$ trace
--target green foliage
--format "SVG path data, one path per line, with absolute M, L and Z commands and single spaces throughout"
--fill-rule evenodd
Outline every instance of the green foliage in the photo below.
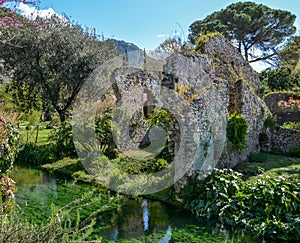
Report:
M 58 208 L 52 204 L 51 211 L 52 211 L 51 216 L 45 218 L 41 224 L 33 223 L 22 217 L 23 213 L 20 209 L 16 208 L 8 214 L 4 215 L 0 211 L 0 242 L 22 242 L 26 243 L 37 242 L 84 242 L 90 240 L 93 232 L 93 227 L 95 224 L 94 218 L 114 204 L 115 199 L 108 200 L 105 204 L 101 203 L 103 200 L 101 196 L 97 195 L 93 192 L 84 195 L 80 198 L 72 202 L 61 208 Z M 102 239 L 93 234 L 92 239 L 98 242 Z M 93 207 L 94 210 L 91 210 L 90 213 L 86 213 L 85 209 Z M 94 204 L 95 205 L 99 206 L 95 210 L 94 206 Z
M 255 180 L 242 181 L 241 174 L 231 170 L 221 170 L 215 169 L 206 179 L 195 184 L 193 196 L 198 196 L 186 199 L 185 200 L 188 205 L 197 215 L 209 218 L 215 218 L 222 223 L 231 226 L 244 228 L 253 234 L 263 237 L 284 240 L 299 240 L 299 217 L 298 213 L 300 208 L 299 188 L 300 182 L 290 182 L 283 178 L 274 179 L 263 175 Z
M 268 93 L 271 91 L 285 91 L 283 90 L 290 91 L 298 92 L 300 91 L 299 86 L 300 88 L 300 73 L 291 72 L 293 71 L 288 67 L 281 67 L 283 68 L 271 69 L 267 69 L 258 74 L 261 81 L 261 89 L 264 94 Z
M 77 181 L 81 181 L 83 182 L 90 183 L 94 182 L 94 177 L 91 175 L 86 173 L 85 171 L 81 170 L 80 171 L 76 171 L 76 172 L 72 174 L 72 178 Z
M 268 128 L 274 128 L 276 126 L 277 122 L 275 118 L 271 115 L 270 115 L 265 119 L 264 124 L 264 126 Z
M 3 85 L 0 85 L 0 93 L 1 111 L 4 112 L 10 112 L 15 111 L 17 110 L 17 106 L 16 106 L 12 96 L 7 92 L 6 93 L 5 84 L 1 84 Z M 1 68 L 0 71 L 2 72 Z
M 101 41 L 95 32 L 90 30 L 85 30 L 77 24 L 72 23 L 55 15 L 50 18 L 39 18 L 35 21 L 35 25 L 20 29 L 14 29 L 5 34 L 5 38 L 11 40 L 12 43 L 0 42 L 1 58 L 5 61 L 4 65 L 6 73 L 13 73 L 13 77 L 10 83 L 9 89 L 15 101 L 16 105 L 24 110 L 37 109 L 41 109 L 41 101 L 44 107 L 52 107 L 58 114 L 62 123 L 68 117 L 71 106 L 83 83 L 93 70 L 105 61 L 114 56 L 113 46 L 109 42 Z
M 35 143 L 28 142 L 20 146 L 20 149 L 16 157 L 16 161 L 14 162 L 18 165 L 21 165 L 27 167 L 34 166 L 39 166 L 47 163 L 51 163 L 55 161 L 57 159 L 56 146 L 54 145 L 40 145 L 40 146 Z
M 264 5 L 258 4 L 251 2 L 238 2 L 230 5 L 224 9 L 214 12 L 206 17 L 205 19 L 196 21 L 190 26 L 190 31 L 189 38 L 194 45 L 198 37 L 206 34 L 209 32 L 219 32 L 235 44 L 237 43 L 239 47 L 239 51 L 243 54 L 246 60 L 250 62 L 269 59 L 276 56 L 275 47 L 283 42 L 285 38 L 291 36 L 296 30 L 294 23 L 296 16 L 287 11 L 272 9 Z M 262 56 L 254 58 L 250 60 L 250 52 L 251 48 L 262 50 Z
M 290 149 L 289 154 L 289 155 L 293 157 L 297 157 L 300 158 L 300 148 L 298 147 L 294 147 Z
M 162 110 L 154 110 L 150 117 L 151 118 L 147 120 L 150 122 L 151 126 L 152 127 L 157 126 L 161 126 L 167 133 L 169 129 L 170 129 L 173 124 L 173 119 L 170 113 L 166 110 L 160 109 Z
M 95 121 L 96 121 L 95 123 L 96 129 L 95 127 L 96 136 L 100 143 L 101 144 L 108 144 L 110 143 L 111 129 L 112 114 L 111 111 L 104 111 L 96 116 Z
M 117 158 L 113 160 L 112 159 L 112 163 L 115 163 L 121 171 L 131 174 L 135 174 L 146 173 L 144 174 L 154 173 L 159 171 L 163 169 L 168 165 L 167 161 L 161 158 L 155 159 L 145 160 L 141 160 L 133 158 L 126 156 L 122 156 L 122 155 Z
M 300 130 L 300 122 L 288 122 L 284 123 L 281 127 L 283 128 L 290 129 Z
M 289 67 L 293 70 L 299 71 L 299 65 L 298 67 L 300 52 L 300 36 L 293 36 L 285 45 L 283 49 L 279 52 L 280 62 L 280 66 L 285 66 Z
M 193 211 L 199 216 L 204 216 L 210 218 L 218 217 L 221 222 L 231 225 L 234 225 L 234 221 L 239 219 L 241 216 L 237 209 L 242 206 L 239 201 L 232 200 L 237 196 L 240 191 L 243 184 L 239 173 L 234 171 L 225 169 L 226 170 L 216 170 L 196 189 L 199 193 L 197 200 L 192 201 L 191 204 Z M 228 217 L 229 214 L 232 217 Z
M 230 115 L 227 126 L 227 136 L 228 140 L 233 148 L 239 151 L 243 150 L 245 148 L 246 144 L 246 140 L 247 130 L 248 126 L 244 117 L 235 113 Z
M 112 110 L 109 109 L 102 112 L 98 114 L 97 115 L 95 119 L 95 129 L 96 137 L 98 140 L 103 149 L 102 150 L 102 151 L 106 157 L 107 156 L 111 159 L 116 158 L 118 154 L 118 150 L 115 145 L 112 133 Z
M 41 166 L 44 170 L 46 170 L 51 174 L 57 176 L 62 176 L 63 178 L 68 177 L 70 178 L 74 173 L 79 171 L 83 169 L 83 165 L 81 163 L 78 159 L 73 159 L 65 157 L 61 160 L 57 161 L 54 163 L 49 164 L 45 164 Z
M 246 209 L 249 210 L 246 217 L 242 221 L 242 222 L 247 230 L 252 231 L 258 235 L 281 240 L 299 240 L 299 219 L 297 213 L 299 210 L 300 201 L 299 194 L 300 183 L 294 182 L 287 182 L 284 178 L 272 179 L 268 177 L 262 177 L 250 182 L 244 187 L 245 199 L 244 203 Z
M 1 125 L 0 126 L 0 178 L 9 170 L 12 168 L 18 148 L 19 131 L 12 125 L 9 123 L 5 123 Z M 2 122 L 3 123 L 4 122 L 0 120 L 0 122 Z
M 71 158 L 77 157 L 77 152 L 76 154 L 75 146 L 73 140 L 73 135 L 72 126 L 70 122 L 71 121 L 66 121 L 61 123 L 56 127 L 54 127 L 49 136 L 49 139 L 54 141 L 56 142 L 57 154 L 60 157 L 73 157 Z

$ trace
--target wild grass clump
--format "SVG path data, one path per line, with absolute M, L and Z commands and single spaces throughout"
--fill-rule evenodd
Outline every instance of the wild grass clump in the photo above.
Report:
M 82 208 L 91 207 L 101 199 L 101 196 L 95 196 L 95 192 L 89 192 L 82 197 L 70 203 L 64 207 L 59 209 L 53 205 L 51 206 L 52 212 L 51 216 L 41 224 L 30 222 L 24 217 L 22 217 L 22 210 L 16 206 L 7 213 L 0 212 L 0 242 L 12 243 L 19 242 L 25 243 L 64 242 L 82 242 L 92 240 L 100 242 L 102 239 L 93 234 L 93 227 L 95 223 L 95 219 L 98 214 L 112 207 L 116 198 L 111 198 L 109 202 L 99 208 L 88 215 L 81 217 L 80 212 Z

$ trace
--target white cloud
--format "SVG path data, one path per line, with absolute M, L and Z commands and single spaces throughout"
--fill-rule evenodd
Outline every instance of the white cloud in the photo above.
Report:
M 30 19 L 36 19 L 38 16 L 44 18 L 48 18 L 54 15 L 60 16 L 51 8 L 43 10 L 38 10 L 34 7 L 31 7 L 25 4 L 21 3 L 20 3 L 18 8 L 22 13 L 22 15 Z M 62 15 L 61 17 L 63 18 Z
M 162 33 L 162 34 L 157 35 L 158 38 L 164 38 L 166 35 Z

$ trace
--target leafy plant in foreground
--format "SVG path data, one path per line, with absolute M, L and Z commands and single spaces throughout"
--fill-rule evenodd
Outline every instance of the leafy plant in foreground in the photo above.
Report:
M 116 198 L 111 198 L 108 203 L 82 218 L 80 212 L 83 207 L 90 207 L 92 206 L 101 200 L 101 196 L 97 196 L 92 192 L 86 194 L 82 197 L 68 204 L 64 208 L 59 209 L 52 204 L 52 215 L 43 223 L 39 225 L 28 222 L 22 215 L 22 211 L 16 208 L 6 215 L 0 212 L 0 242 L 5 242 L 9 243 L 14 242 L 31 243 L 42 242 L 40 243 L 49 242 L 83 242 L 91 239 L 100 241 L 100 238 L 92 234 L 96 216 L 100 213 L 112 207 Z M 74 220 L 74 215 L 77 216 Z
M 215 169 L 206 179 L 196 184 L 194 190 L 196 193 L 192 194 L 192 198 L 185 199 L 188 207 L 199 216 L 210 218 L 214 218 L 226 225 L 243 228 L 247 230 L 251 233 L 262 237 L 283 240 L 300 240 L 300 196 L 300 183 L 296 181 L 289 181 L 282 177 L 275 179 L 265 176 L 260 176 L 257 180 L 243 181 L 241 175 L 235 171 L 226 169 L 222 170 Z M 187 193 L 184 197 L 190 197 Z

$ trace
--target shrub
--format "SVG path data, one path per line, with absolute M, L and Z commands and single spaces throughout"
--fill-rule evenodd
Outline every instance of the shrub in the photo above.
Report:
M 149 123 L 150 121 L 151 127 L 157 126 L 161 126 L 167 133 L 169 129 L 170 129 L 173 124 L 173 119 L 169 111 L 161 109 L 162 110 L 154 110 L 154 112 L 153 112 L 148 120 Z
M 93 176 L 89 174 L 88 175 L 85 171 L 81 170 L 79 171 L 78 171 L 72 174 L 72 178 L 75 180 L 84 182 L 91 183 L 95 180 Z
M 271 115 L 269 115 L 264 122 L 264 126 L 268 128 L 272 128 L 276 126 L 277 122 L 275 118 Z
M 105 156 L 109 157 L 111 159 L 116 158 L 118 154 L 118 150 L 116 147 L 112 134 L 112 112 L 109 108 L 109 110 L 105 110 L 97 115 L 95 121 L 95 129 L 96 137 L 98 140 L 103 149 L 102 152 L 103 152 Z
M 300 84 L 300 80 L 299 73 L 293 72 L 292 73 L 292 69 L 285 67 L 281 67 L 283 68 L 279 68 L 275 69 L 269 68 L 263 71 L 259 74 L 259 77 L 261 81 L 262 86 L 265 87 L 263 91 L 263 92 L 274 91 L 288 90 L 295 91 L 299 91 Z
M 46 164 L 41 167 L 46 170 L 51 174 L 58 176 L 67 177 L 71 177 L 73 173 L 83 169 L 83 166 L 79 160 L 80 159 L 73 159 L 65 157 L 63 159 L 51 164 Z
M 235 224 L 235 220 L 239 220 L 241 216 L 241 211 L 237 210 L 237 209 L 242 207 L 242 202 L 238 200 L 233 200 L 240 191 L 243 185 L 240 173 L 225 169 L 223 170 L 214 170 L 213 173 L 208 176 L 198 189 L 199 191 L 199 195 L 197 199 L 191 202 L 192 210 L 199 216 L 204 216 L 208 218 L 218 217 L 221 222 L 233 225 Z
M 248 126 L 244 117 L 235 113 L 230 115 L 227 126 L 227 137 L 230 143 L 233 148 L 239 151 L 243 150 L 246 146 L 246 140 L 247 130 Z
M 135 174 L 146 173 L 144 174 L 154 173 L 159 171 L 165 168 L 168 164 L 166 160 L 161 158 L 155 159 L 144 160 L 140 160 L 127 156 L 121 156 L 111 161 L 113 162 L 112 163 L 118 164 L 117 165 L 121 171 L 131 174 Z
M 257 180 L 246 183 L 243 189 L 243 193 L 246 195 L 244 199 L 244 204 L 247 210 L 247 211 L 241 223 L 246 229 L 260 236 L 276 239 L 285 240 L 299 240 L 299 217 L 300 201 L 299 194 L 300 182 L 289 182 L 283 178 L 273 179 L 265 176 L 257 179 Z
M 298 147 L 293 147 L 295 148 L 291 148 L 289 152 L 289 155 L 293 157 L 297 157 L 300 158 L 300 148 Z
M 45 164 L 54 162 L 57 158 L 56 154 L 57 150 L 55 145 L 43 145 L 38 146 L 37 144 L 33 143 L 24 143 L 20 148 L 20 150 L 16 157 L 16 159 L 15 163 L 19 165 L 26 166 L 39 166 Z
M 284 123 L 281 127 L 283 128 L 290 129 L 300 130 L 300 122 L 288 122 Z
M 222 223 L 231 226 L 244 228 L 253 234 L 263 237 L 284 240 L 300 240 L 299 233 L 300 183 L 296 181 L 288 181 L 282 177 L 275 179 L 265 176 L 260 177 L 256 180 L 248 181 L 243 181 L 240 174 L 231 170 L 221 170 L 215 169 L 206 179 L 200 182 L 192 184 L 194 188 L 189 190 L 195 191 L 190 195 L 185 193 L 187 207 L 191 208 L 197 215 L 216 219 Z
M 14 200 L 15 196 L 14 194 L 16 190 L 16 185 L 15 181 L 8 177 L 7 173 L 5 176 L 1 178 L 1 193 L 2 195 L 1 200 L 2 206 L 0 210 L 5 214 L 9 212 L 10 208 L 14 205 Z
M 74 158 L 78 156 L 76 152 L 75 147 L 73 140 L 72 124 L 68 121 L 66 121 L 61 123 L 58 127 L 54 128 L 49 137 L 49 139 L 56 141 L 57 155 L 60 157 L 70 157 Z
M 101 144 L 109 145 L 111 142 L 112 137 L 111 130 L 112 115 L 111 111 L 104 111 L 104 112 L 97 114 L 95 121 L 95 128 L 96 136 L 100 143 Z

